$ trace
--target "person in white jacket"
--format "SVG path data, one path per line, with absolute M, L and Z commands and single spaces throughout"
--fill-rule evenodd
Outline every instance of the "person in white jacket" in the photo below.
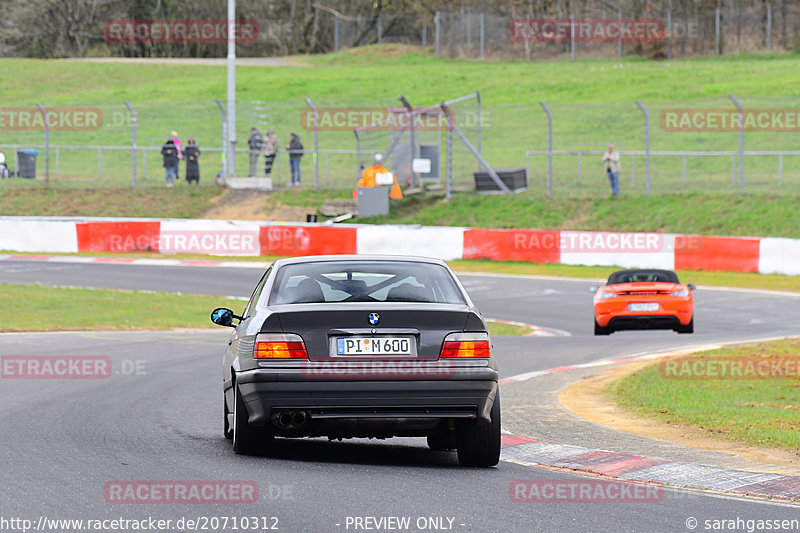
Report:
M 619 193 L 620 154 L 615 150 L 613 145 L 609 145 L 608 150 L 602 159 L 606 164 L 606 170 L 612 191 L 612 195 L 617 196 Z

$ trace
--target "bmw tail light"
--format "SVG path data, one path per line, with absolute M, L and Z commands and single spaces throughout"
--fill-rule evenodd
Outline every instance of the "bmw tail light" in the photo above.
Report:
M 453 333 L 445 337 L 440 354 L 440 358 L 487 358 L 491 357 L 491 350 L 489 336 L 487 333 Z
M 262 334 L 257 337 L 253 357 L 256 359 L 308 359 L 308 354 L 303 340 L 299 335 L 291 334 Z

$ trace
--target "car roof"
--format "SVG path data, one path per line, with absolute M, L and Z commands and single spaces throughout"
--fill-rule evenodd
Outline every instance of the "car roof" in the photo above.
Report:
M 326 255 L 304 256 L 282 258 L 274 261 L 273 266 L 278 267 L 294 264 L 317 262 L 390 262 L 422 263 L 435 264 L 446 266 L 445 262 L 439 259 L 417 256 L 388 255 L 372 254 L 367 255 L 351 254 L 344 254 L 340 255 Z
M 608 284 L 627 283 L 613 280 L 625 277 L 626 275 L 630 275 L 648 273 L 660 274 L 667 278 L 675 281 L 668 281 L 668 283 L 680 283 L 677 274 L 673 271 L 664 269 L 646 268 L 639 269 L 629 269 L 617 271 L 610 275 L 607 282 Z

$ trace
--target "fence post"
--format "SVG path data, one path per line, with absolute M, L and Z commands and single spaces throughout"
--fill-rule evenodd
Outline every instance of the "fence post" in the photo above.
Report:
M 378 44 L 382 44 L 382 20 L 381 13 L 379 13 L 377 19 L 377 40 Z
M 668 60 L 672 60 L 672 36 L 671 13 L 671 5 L 667 7 L 667 33 L 668 37 L 667 42 L 667 52 Z
M 623 32 L 619 30 L 618 47 L 618 59 L 622 61 L 623 53 L 623 43 L 622 38 Z M 620 9 L 618 12 L 618 28 L 622 28 L 622 12 Z
M 451 197 L 452 179 L 452 128 L 449 128 L 449 122 L 446 128 L 446 177 L 446 198 L 448 201 Z
M 767 45 L 769 50 L 772 51 L 772 13 L 771 4 L 766 4 L 767 14 Z
M 315 171 L 315 189 L 319 189 L 319 158 L 318 135 L 318 115 L 317 110 L 310 98 L 306 97 L 305 100 L 307 104 L 312 110 L 313 126 L 314 151 Z
M 440 54 L 440 12 L 437 10 L 434 18 L 435 34 L 435 57 L 439 58 Z
M 132 139 L 132 170 L 131 187 L 136 189 L 137 183 L 137 114 L 136 112 L 128 100 L 125 100 L 124 103 L 128 109 L 131 115 Z
M 226 110 L 224 105 L 218 97 L 215 100 L 221 112 L 222 124 L 222 150 L 221 154 L 222 160 L 222 170 L 223 178 L 228 178 L 227 155 L 227 123 Z
M 339 50 L 339 17 L 336 15 L 334 15 L 334 52 L 338 52 Z
M 482 156 L 482 105 L 481 101 L 480 92 L 476 90 L 477 100 L 477 147 L 478 151 Z
M 715 9 L 715 44 L 716 54 L 718 57 L 721 53 L 720 43 L 721 39 L 720 30 L 720 8 L 718 5 Z
M 49 184 L 49 132 L 49 114 L 42 105 L 37 103 L 37 107 L 42 114 L 44 121 L 44 135 L 45 167 L 45 185 L 48 186 Z
M 480 19 L 480 59 L 485 59 L 485 14 L 481 12 Z
M 552 196 L 552 172 L 553 164 L 552 129 L 552 114 L 547 105 L 544 101 L 540 101 L 541 106 L 547 114 L 548 128 L 547 137 L 548 135 L 548 167 L 547 190 L 547 195 Z
M 405 108 L 406 108 L 409 115 L 409 121 L 410 127 L 409 131 L 410 137 L 410 157 L 409 166 L 410 170 L 412 187 L 417 187 L 418 185 L 417 173 L 413 171 L 413 162 L 416 156 L 416 144 L 414 122 L 414 111 L 413 107 L 403 95 L 398 99 Z
M 421 37 L 422 41 L 422 48 L 426 48 L 427 46 L 427 25 L 423 25 L 422 29 L 422 33 Z
M 645 150 L 646 172 L 646 195 L 649 197 L 651 185 L 651 165 L 650 142 L 650 134 L 649 113 L 646 107 L 640 100 L 636 100 L 636 103 L 644 115 L 644 130 Z
M 575 23 L 571 16 L 570 21 L 570 38 L 571 56 L 571 60 L 574 61 L 576 60 L 576 50 L 575 27 Z
M 743 145 L 744 141 L 743 120 L 743 110 L 741 105 L 733 94 L 729 94 L 729 97 L 737 108 L 739 120 L 738 137 L 739 171 L 739 194 L 744 195 L 744 149 Z
M 471 49 L 471 11 L 468 10 L 466 14 L 466 26 L 467 46 L 468 54 L 472 55 L 471 54 L 472 50 Z

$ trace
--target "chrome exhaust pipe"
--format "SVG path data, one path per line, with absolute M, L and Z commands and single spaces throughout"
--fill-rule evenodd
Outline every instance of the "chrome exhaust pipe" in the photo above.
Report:
M 273 423 L 281 429 L 293 429 L 302 426 L 308 422 L 309 418 L 308 414 L 304 411 L 280 411 L 274 414 L 271 417 Z
M 277 419 L 278 425 L 283 428 L 290 427 L 292 422 L 292 413 L 286 411 L 279 413 Z

